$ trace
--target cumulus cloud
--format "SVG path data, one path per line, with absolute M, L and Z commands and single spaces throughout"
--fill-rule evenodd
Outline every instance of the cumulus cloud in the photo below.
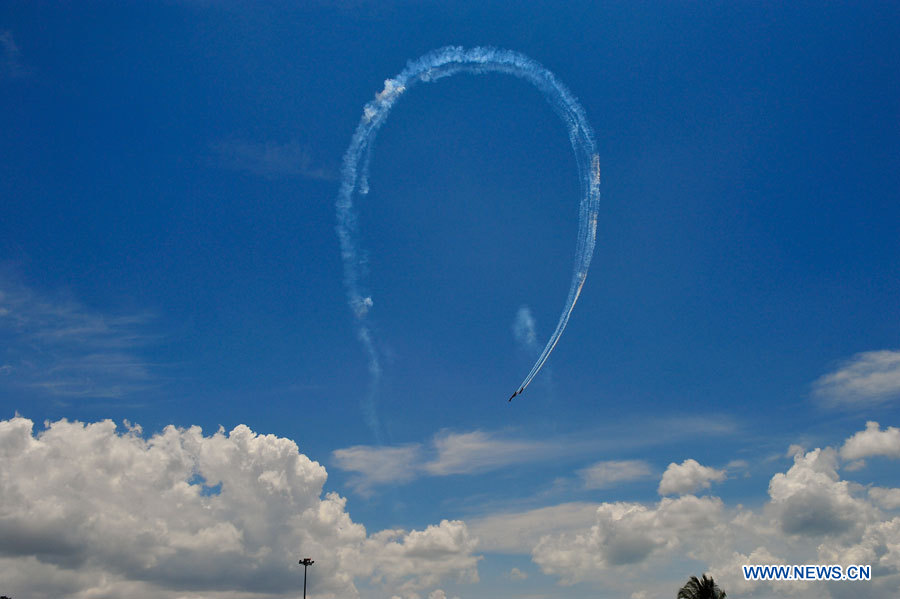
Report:
M 900 509 L 900 488 L 890 488 L 872 487 L 868 489 L 868 497 L 884 509 L 893 510 Z
M 742 565 L 783 565 L 789 563 L 782 557 L 773 553 L 764 546 L 759 546 L 745 553 L 734 551 L 723 551 L 723 557 L 712 564 L 708 571 L 720 587 L 727 592 L 728 597 L 736 596 L 755 597 L 775 597 L 783 595 L 794 596 L 806 591 L 808 597 L 822 597 L 821 592 L 815 593 L 811 583 L 779 581 L 746 581 L 742 575 Z M 797 557 L 795 552 L 791 557 Z
M 775 473 L 769 484 L 769 501 L 759 509 L 749 509 L 739 505 L 728 507 L 717 497 L 686 495 L 676 498 L 664 497 L 656 504 L 627 502 L 597 504 L 591 525 L 572 526 L 566 532 L 542 534 L 530 555 L 545 574 L 556 576 L 563 585 L 590 581 L 617 595 L 661 596 L 683 580 L 663 581 L 656 573 L 668 571 L 710 572 L 729 595 L 759 598 L 786 596 L 801 598 L 842 597 L 843 587 L 821 583 L 744 581 L 740 567 L 745 564 L 873 564 L 873 581 L 854 590 L 856 597 L 895 596 L 900 590 L 900 517 L 888 517 L 875 505 L 865 500 L 865 488 L 839 479 L 837 472 L 838 454 L 832 447 L 796 454 L 794 465 L 785 473 Z M 869 497 L 887 508 L 893 505 L 893 490 L 868 489 Z M 520 519 L 509 524 L 526 527 L 530 522 Z M 521 539 L 527 538 L 526 532 L 518 531 Z
M 866 407 L 895 399 L 900 397 L 900 351 L 892 350 L 881 350 L 856 354 L 836 371 L 823 376 L 813 383 L 813 393 L 827 405 L 834 407 L 838 406 L 851 407 Z
M 205 437 L 199 428 L 179 429 L 171 426 L 149 438 L 142 437 L 138 426 L 121 433 L 111 421 L 86 424 L 59 420 L 35 435 L 32 421 L 18 417 L 0 423 L 0 576 L 7 594 L 34 597 L 93 597 L 97 596 L 226 598 L 282 596 L 297 591 L 296 555 L 314 555 L 316 564 L 310 587 L 318 597 L 358 597 L 357 581 L 403 592 L 417 592 L 436 585 L 443 578 L 477 581 L 476 541 L 463 522 L 445 520 L 424 530 L 388 530 L 369 534 L 346 513 L 346 500 L 335 493 L 322 493 L 328 475 L 323 467 L 300 453 L 293 440 L 257 434 L 243 425 Z
M 720 482 L 725 479 L 726 475 L 725 471 L 703 466 L 693 459 L 686 459 L 680 464 L 670 463 L 663 475 L 658 488 L 659 495 L 682 494 L 693 493 L 701 489 L 709 489 L 712 481 Z
M 870 420 L 866 425 L 866 429 L 855 434 L 845 442 L 840 451 L 841 457 L 847 460 L 856 460 L 876 456 L 884 456 L 894 458 L 900 458 L 900 428 L 894 427 L 887 427 L 884 431 L 880 430 L 879 423 Z
M 121 398 L 160 384 L 153 365 L 142 357 L 142 349 L 159 339 L 147 330 L 153 319 L 148 313 L 110 314 L 91 309 L 74 300 L 40 294 L 22 285 L 0 277 L 0 331 L 6 344 L 3 369 L 5 375 L 0 383 L 39 390 L 49 395 L 65 398 Z
M 577 472 L 584 482 L 585 487 L 589 489 L 597 489 L 609 487 L 620 483 L 647 478 L 653 474 L 649 464 L 641 460 L 622 460 L 620 461 L 604 461 L 598 462 L 587 468 L 581 470 Z
M 882 589 L 888 590 L 880 593 L 874 589 L 871 595 L 854 594 L 854 596 L 897 596 L 900 591 L 900 523 L 900 516 L 891 519 L 875 521 L 866 526 L 860 535 L 850 543 L 829 539 L 819 546 L 817 558 L 823 563 L 854 564 L 872 565 L 873 581 Z M 870 589 L 859 589 L 864 593 Z
M 772 513 L 784 533 L 813 536 L 830 535 L 852 532 L 864 523 L 871 510 L 867 503 L 852 494 L 849 482 L 840 480 L 837 471 L 837 452 L 831 448 L 812 450 L 805 454 L 797 454 L 794 458 L 794 465 L 785 473 L 779 473 L 773 476 L 769 485 Z
M 321 166 L 315 165 L 310 149 L 296 140 L 281 143 L 269 141 L 263 142 L 240 140 L 229 140 L 211 144 L 210 149 L 213 155 L 213 163 L 231 170 L 247 172 L 270 179 L 299 176 L 307 179 L 328 180 L 334 179 L 334 174 Z
M 707 470 L 694 460 L 686 460 L 672 469 L 679 484 L 669 481 L 666 485 L 683 492 L 679 497 L 663 497 L 657 502 L 570 503 L 513 513 L 492 514 L 467 522 L 482 551 L 519 555 L 527 553 L 543 573 L 557 578 L 560 584 L 591 583 L 612 596 L 663 596 L 684 582 L 682 572 L 710 572 L 730 595 L 761 599 L 776 596 L 843 599 L 850 591 L 857 598 L 897 596 L 900 589 L 900 517 L 893 510 L 900 510 L 900 489 L 867 486 L 840 479 L 841 453 L 828 446 L 807 451 L 795 445 L 791 449 L 792 465 L 783 472 L 774 472 L 769 481 L 767 501 L 758 506 L 727 505 L 718 497 L 687 494 L 688 488 L 699 489 L 706 483 L 724 478 L 722 470 Z M 872 564 L 873 581 L 854 586 L 816 582 L 745 582 L 740 567 L 745 564 Z M 665 572 L 679 574 L 667 580 Z M 680 475 L 700 472 L 703 476 Z
M 798 444 L 791 444 L 788 448 L 787 452 L 785 454 L 786 457 L 792 458 L 799 454 L 805 453 L 805 449 L 802 445 Z
M 386 530 L 373 534 L 367 548 L 367 555 L 357 555 L 356 558 L 371 559 L 376 564 L 365 572 L 376 582 L 387 582 L 405 589 L 415 589 L 435 585 L 443 578 L 451 576 L 461 582 L 478 582 L 477 562 L 480 558 L 472 555 L 478 540 L 470 534 L 465 522 L 444 520 L 438 525 L 430 525 L 423 531 Z
M 532 558 L 545 574 L 558 576 L 565 585 L 592 579 L 619 566 L 632 566 L 643 562 L 656 552 L 670 556 L 702 542 L 722 526 L 723 503 L 718 498 L 706 497 L 684 496 L 674 499 L 665 497 L 655 506 L 624 502 L 604 503 L 597 508 L 593 525 L 586 531 L 543 537 L 533 549 Z
M 509 578 L 512 580 L 524 580 L 528 578 L 528 574 L 513 566 L 509 573 Z

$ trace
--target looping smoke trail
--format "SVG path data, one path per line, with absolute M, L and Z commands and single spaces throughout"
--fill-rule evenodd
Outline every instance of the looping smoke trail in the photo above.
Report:
M 342 176 L 337 202 L 337 228 L 344 266 L 344 277 L 349 304 L 357 319 L 360 339 L 368 355 L 372 378 L 370 392 L 364 406 L 369 424 L 378 433 L 377 415 L 374 408 L 374 399 L 381 373 L 377 351 L 368 321 L 368 311 L 374 303 L 363 287 L 362 274 L 363 266 L 357 241 L 357 218 L 353 204 L 353 193 L 368 194 L 368 170 L 374 139 L 399 97 L 418 82 L 429 82 L 460 73 L 505 73 L 524 79 L 539 89 L 566 126 L 576 159 L 582 192 L 574 269 L 568 296 L 557 326 L 534 365 L 513 396 L 524 391 L 541 368 L 556 345 L 566 325 L 583 286 L 594 249 L 599 205 L 599 158 L 596 152 L 594 135 L 582 108 L 570 91 L 548 70 L 525 55 L 516 52 L 486 47 L 464 48 L 452 46 L 438 49 L 410 62 L 400 74 L 385 81 L 384 89 L 365 105 L 362 116 L 343 159 Z

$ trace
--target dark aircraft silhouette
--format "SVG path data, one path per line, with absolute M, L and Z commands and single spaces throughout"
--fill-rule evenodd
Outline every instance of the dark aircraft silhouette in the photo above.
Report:
M 511 402 L 512 399 L 523 392 L 524 391 L 524 387 L 522 388 L 521 388 L 511 395 L 508 401 Z

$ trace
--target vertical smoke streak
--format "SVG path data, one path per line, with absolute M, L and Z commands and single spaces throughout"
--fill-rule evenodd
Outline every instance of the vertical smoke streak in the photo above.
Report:
M 530 309 L 527 305 L 522 305 L 517 312 L 512 327 L 513 337 L 527 352 L 537 354 L 539 347 L 537 340 L 536 323 Z
M 573 275 L 567 299 L 557 326 L 534 365 L 519 387 L 517 393 L 521 393 L 540 370 L 559 340 L 582 289 L 594 249 L 599 201 L 599 158 L 596 152 L 594 135 L 582 108 L 572 94 L 550 71 L 526 56 L 512 51 L 483 47 L 467 49 L 452 46 L 439 49 L 410 62 L 402 72 L 385 82 L 384 89 L 365 105 L 362 116 L 344 156 L 341 183 L 337 199 L 337 227 L 344 267 L 344 278 L 349 304 L 357 320 L 359 337 L 369 357 L 369 368 L 372 376 L 369 394 L 363 404 L 370 425 L 379 436 L 377 416 L 374 402 L 380 376 L 379 354 L 369 326 L 368 312 L 373 303 L 364 286 L 357 234 L 358 222 L 353 203 L 354 193 L 367 194 L 369 162 L 375 137 L 399 97 L 418 82 L 429 82 L 460 73 L 505 73 L 526 80 L 540 90 L 567 127 L 576 160 L 582 191 Z

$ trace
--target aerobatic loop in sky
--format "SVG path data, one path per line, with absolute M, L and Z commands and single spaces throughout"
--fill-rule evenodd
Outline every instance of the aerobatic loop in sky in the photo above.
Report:
M 343 159 L 340 188 L 336 203 L 339 237 L 344 267 L 344 278 L 350 306 L 357 320 L 359 338 L 368 354 L 372 385 L 369 404 L 366 408 L 370 425 L 377 431 L 377 419 L 371 399 L 381 373 L 379 356 L 368 320 L 368 313 L 373 303 L 371 296 L 365 291 L 357 235 L 357 217 L 353 203 L 354 193 L 368 194 L 368 171 L 374 139 L 398 98 L 418 82 L 429 82 L 460 73 L 505 73 L 524 79 L 540 90 L 566 126 L 576 159 L 582 194 L 580 205 L 574 269 L 568 296 L 556 328 L 532 368 L 509 400 L 524 391 L 552 352 L 566 326 L 584 283 L 594 250 L 599 202 L 599 158 L 596 152 L 594 135 L 582 108 L 570 91 L 548 70 L 525 55 L 512 51 L 486 47 L 465 48 L 450 46 L 433 51 L 409 63 L 401 73 L 385 82 L 384 89 L 365 105 L 362 116 Z

